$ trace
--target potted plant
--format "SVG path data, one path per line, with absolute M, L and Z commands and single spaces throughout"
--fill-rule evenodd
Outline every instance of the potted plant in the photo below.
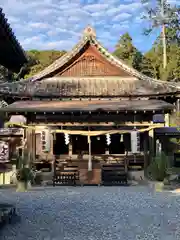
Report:
M 20 192 L 24 192 L 28 190 L 31 185 L 31 183 L 33 180 L 33 173 L 31 169 L 27 167 L 24 167 L 22 168 L 17 171 L 17 176 L 16 174 L 17 180 L 17 191 Z

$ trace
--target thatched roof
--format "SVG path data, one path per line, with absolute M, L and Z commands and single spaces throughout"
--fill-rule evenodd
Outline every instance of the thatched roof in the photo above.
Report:
M 78 100 L 56 101 L 58 100 L 50 101 L 40 101 L 36 100 L 32 101 L 17 101 L 3 109 L 1 109 L 1 111 L 12 112 L 78 112 L 83 111 L 81 112 L 97 111 L 95 112 L 107 111 L 111 112 L 112 111 L 153 111 L 172 110 L 174 106 L 173 105 L 168 103 L 161 100 L 142 100 L 144 101 L 138 100 L 109 100 L 105 99 L 107 100 Z
M 0 84 L 0 95 L 12 95 L 36 97 L 56 97 L 60 98 L 67 97 L 100 97 L 123 96 L 136 96 L 169 95 L 178 93 L 180 91 L 180 87 L 175 84 L 154 79 L 153 79 L 142 74 L 108 52 L 96 39 L 95 32 L 92 28 L 88 27 L 85 30 L 81 40 L 71 51 L 63 56 L 39 73 L 35 75 L 30 79 L 8 84 Z M 80 68 L 87 70 L 92 66 L 94 70 L 96 69 L 98 74 L 100 73 L 98 65 L 96 66 L 91 60 L 99 56 L 99 64 L 103 63 L 104 71 L 107 65 L 109 68 L 108 75 L 100 75 L 94 76 L 93 71 L 89 71 L 88 74 L 76 74 L 72 70 L 70 75 L 63 75 L 62 72 L 73 67 L 81 56 L 88 50 L 87 45 L 94 49 L 91 54 L 97 55 L 93 57 L 87 54 L 90 58 L 94 58 L 90 60 L 91 64 L 87 65 L 88 62 L 83 62 Z M 118 69 L 120 74 L 118 76 Z M 110 74 L 112 69 L 112 75 Z

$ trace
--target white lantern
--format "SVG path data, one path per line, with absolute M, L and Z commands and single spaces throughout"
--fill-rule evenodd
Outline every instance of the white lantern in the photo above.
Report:
M 50 150 L 50 131 L 47 129 L 45 129 L 41 131 L 41 137 L 42 151 L 45 152 L 49 152 Z
M 124 138 L 123 140 L 123 134 L 121 134 L 120 138 L 120 142 L 123 142 Z
M 139 132 L 135 131 L 132 131 L 131 134 L 131 152 L 134 153 L 139 153 L 140 151 L 140 136 Z
M 69 136 L 70 135 L 66 133 L 64 134 L 65 140 L 65 144 L 68 145 L 70 141 Z
M 161 153 L 162 149 L 162 145 L 160 141 L 159 140 L 158 138 L 156 141 L 156 152 L 157 154 Z

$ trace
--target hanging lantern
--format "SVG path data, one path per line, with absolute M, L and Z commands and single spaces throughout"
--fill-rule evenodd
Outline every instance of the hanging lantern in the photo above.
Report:
M 42 151 L 45 152 L 49 152 L 50 150 L 50 134 L 49 129 L 43 129 L 41 132 L 41 139 Z
M 131 152 L 134 153 L 139 153 L 140 151 L 140 135 L 138 131 L 135 130 L 131 132 Z
M 123 142 L 124 141 L 123 137 L 124 137 L 122 133 L 120 137 L 120 142 Z
M 69 136 L 70 135 L 66 133 L 64 134 L 65 140 L 65 144 L 68 145 L 70 141 Z
M 97 140 L 100 141 L 100 137 L 98 135 Z
M 106 134 L 106 142 L 108 146 L 111 144 L 111 138 L 110 134 Z
M 161 153 L 162 149 L 162 145 L 160 141 L 159 140 L 158 138 L 156 141 L 156 154 L 157 154 Z

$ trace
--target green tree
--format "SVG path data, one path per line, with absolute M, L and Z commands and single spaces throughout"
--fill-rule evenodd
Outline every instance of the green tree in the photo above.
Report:
M 27 51 L 27 56 L 28 54 L 29 60 L 27 66 L 25 67 L 24 76 L 25 78 L 30 77 L 42 70 L 46 67 L 53 63 L 56 60 L 62 56 L 67 52 L 65 51 L 59 51 L 51 50 L 43 51 L 33 50 L 29 50 L 31 51 Z
M 153 78 L 156 78 L 156 76 L 155 72 L 157 71 L 155 66 L 153 65 L 152 60 L 144 55 L 142 59 L 141 66 L 141 73 L 143 73 L 143 74 Z
M 120 59 L 126 62 L 126 63 L 139 71 L 141 70 L 141 65 L 143 56 L 140 51 L 137 50 L 134 46 L 132 42 L 132 39 L 129 33 L 124 33 L 126 34 L 122 35 L 116 46 L 115 50 L 113 54 L 119 58 Z
M 179 42 L 180 24 L 180 7 L 178 6 L 172 6 L 168 4 L 167 0 L 157 0 L 151 5 L 152 1 L 150 0 L 141 0 L 144 5 L 145 10 L 146 14 L 142 17 L 145 19 L 149 21 L 151 26 L 143 32 L 147 35 L 151 33 L 155 28 L 157 28 L 161 29 L 161 36 L 160 34 L 161 43 L 163 47 L 161 48 L 162 52 L 163 68 L 166 69 L 168 61 L 168 55 L 167 53 L 168 49 L 167 49 L 169 44 L 173 43 L 177 43 Z M 166 29 L 168 29 L 168 34 L 166 30 Z
M 174 42 L 168 43 L 167 48 L 167 59 L 168 63 L 165 70 L 162 62 L 163 54 L 163 45 L 162 47 L 160 36 L 155 42 L 150 50 L 145 55 L 146 59 L 147 59 L 151 62 L 152 70 L 153 68 L 152 74 L 153 77 L 167 81 L 174 81 L 178 82 L 180 79 L 180 45 L 176 42 Z M 170 36 L 171 29 L 166 28 L 167 37 L 169 34 Z

